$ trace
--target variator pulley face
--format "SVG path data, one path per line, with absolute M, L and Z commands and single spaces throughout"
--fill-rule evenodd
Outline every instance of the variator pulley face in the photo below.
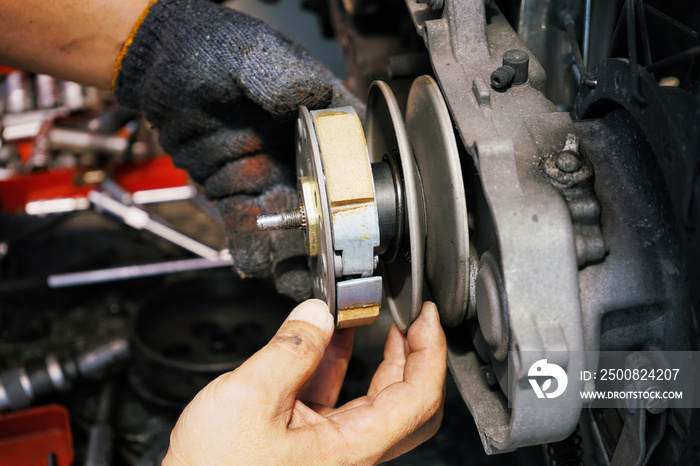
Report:
M 435 302 L 440 313 L 442 323 L 448 326 L 459 326 L 464 319 L 467 309 L 469 290 L 469 234 L 466 195 L 458 149 L 450 115 L 438 85 L 431 76 L 421 76 L 415 80 L 409 92 L 406 110 L 406 125 L 417 169 L 420 174 L 425 205 L 425 277 L 431 299 Z
M 396 324 L 402 332 L 406 332 L 411 323 L 419 316 L 423 300 L 423 287 L 425 232 L 425 214 L 420 177 L 412 152 L 403 118 L 394 94 L 386 83 L 375 80 L 369 91 L 367 111 L 367 138 L 371 161 L 379 164 L 384 158 L 393 156 L 398 164 L 401 180 L 401 186 L 397 193 L 403 196 L 402 204 L 405 223 L 403 238 L 396 238 L 401 247 L 394 260 L 382 264 L 382 273 L 385 279 L 387 301 Z

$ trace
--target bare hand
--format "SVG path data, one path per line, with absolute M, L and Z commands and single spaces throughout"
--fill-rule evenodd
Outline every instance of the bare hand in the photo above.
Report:
M 435 304 L 425 302 L 421 315 L 411 327 L 406 338 L 393 325 L 388 332 L 383 361 L 372 379 L 368 394 L 334 409 L 352 348 L 352 330 L 334 332 L 333 320 L 325 304 L 317 300 L 309 300 L 295 308 L 270 342 L 236 370 L 218 377 L 200 392 L 184 410 L 171 435 L 171 444 L 163 465 L 272 464 L 372 464 L 396 457 L 414 448 L 435 434 L 441 422 L 446 368 L 446 343 Z

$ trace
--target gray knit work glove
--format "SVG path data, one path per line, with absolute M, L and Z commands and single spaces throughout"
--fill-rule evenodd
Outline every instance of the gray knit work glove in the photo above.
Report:
M 295 177 L 293 123 L 300 104 L 315 108 L 352 105 L 362 112 L 361 105 L 332 73 L 299 45 L 245 14 L 202 0 L 159 0 L 151 6 L 143 21 L 126 44 L 118 61 L 115 82 L 116 95 L 121 105 L 142 111 L 159 132 L 162 145 L 178 166 L 187 169 L 194 180 L 203 185 L 207 196 L 217 201 L 227 231 L 235 269 L 242 277 L 273 278 L 280 293 L 301 301 L 311 295 L 311 284 L 300 231 L 259 232 L 255 218 L 260 214 L 298 207 Z

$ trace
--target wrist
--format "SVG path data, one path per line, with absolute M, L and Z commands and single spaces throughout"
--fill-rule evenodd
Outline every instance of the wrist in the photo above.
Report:
M 117 77 L 122 68 L 123 60 L 133 42 L 135 36 L 143 22 L 149 13 L 150 9 L 157 0 L 149 0 L 148 3 L 141 13 L 137 20 L 132 27 L 128 37 L 122 46 L 115 60 L 113 73 L 111 82 L 113 91 L 116 91 L 116 83 Z
M 171 89 L 178 94 L 184 91 L 194 82 L 207 76 L 197 76 L 201 68 L 214 61 L 219 67 L 226 59 L 212 54 L 218 54 L 223 45 L 234 39 L 237 29 L 231 27 L 244 15 L 231 9 L 203 0 L 151 0 L 134 26 L 115 63 L 113 79 L 113 89 L 120 103 L 129 108 L 143 110 L 145 100 L 151 101 L 160 98 L 151 92 L 154 85 L 161 90 Z
M 21 70 L 48 74 L 59 78 L 110 90 L 114 60 L 134 23 L 150 0 L 124 0 L 117 2 L 106 0 L 80 0 L 47 2 L 43 0 L 3 1 L 0 17 L 0 29 L 3 39 L 0 45 L 0 62 Z

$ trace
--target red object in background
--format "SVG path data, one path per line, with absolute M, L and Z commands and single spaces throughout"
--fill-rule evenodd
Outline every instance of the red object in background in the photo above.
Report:
M 80 184 L 81 174 L 86 172 L 103 169 L 70 168 L 72 169 L 58 169 L 22 174 L 0 181 L 0 210 L 10 212 L 23 211 L 28 202 L 61 198 L 73 198 L 86 197 L 89 191 L 98 188 L 98 184 Z M 129 192 L 182 186 L 187 184 L 187 173 L 183 170 L 179 169 L 174 166 L 170 157 L 165 154 L 142 162 L 126 163 L 118 165 L 110 171 L 116 183 Z
M 74 457 L 68 411 L 61 405 L 49 405 L 20 411 L 0 416 L 0 466 L 47 466 L 49 455 L 54 453 L 56 466 L 68 466 L 72 464 Z
M 169 155 L 162 155 L 143 162 L 119 164 L 114 171 L 114 176 L 116 183 L 126 190 L 132 193 L 136 191 L 174 187 L 182 186 L 187 184 L 188 177 L 187 172 L 174 166 Z
M 33 149 L 34 141 L 30 139 L 26 140 L 16 141 L 15 145 L 22 161 L 25 163 L 30 160 Z
M 0 75 L 6 74 L 11 72 L 16 71 L 15 69 L 10 67 L 4 66 L 0 66 Z

